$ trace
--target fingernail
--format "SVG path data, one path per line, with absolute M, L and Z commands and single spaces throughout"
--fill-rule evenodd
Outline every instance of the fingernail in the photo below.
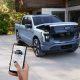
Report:
M 14 61 L 14 65 L 17 65 L 17 61 Z
M 17 63 L 17 61 L 14 61 L 14 63 Z

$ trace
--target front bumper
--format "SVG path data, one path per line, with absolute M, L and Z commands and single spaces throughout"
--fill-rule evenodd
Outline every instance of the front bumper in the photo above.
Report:
M 70 50 L 76 50 L 78 48 L 79 42 L 79 37 L 78 39 L 70 41 L 62 42 L 58 43 L 54 43 L 54 41 L 50 41 L 42 44 L 41 46 L 41 50 L 45 52 L 62 52 Z

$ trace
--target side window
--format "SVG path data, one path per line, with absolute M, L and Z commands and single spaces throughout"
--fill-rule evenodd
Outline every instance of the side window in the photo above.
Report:
M 25 24 L 29 24 L 32 25 L 32 21 L 30 17 L 27 17 L 25 20 Z
M 22 23 L 23 25 L 28 24 L 32 25 L 32 22 L 30 17 L 26 17 L 28 18 L 23 18 Z

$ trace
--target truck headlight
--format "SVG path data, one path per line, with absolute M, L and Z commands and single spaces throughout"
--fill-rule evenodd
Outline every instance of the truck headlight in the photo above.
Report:
M 44 34 L 45 37 L 45 41 L 49 41 L 50 39 L 50 38 L 49 34 Z

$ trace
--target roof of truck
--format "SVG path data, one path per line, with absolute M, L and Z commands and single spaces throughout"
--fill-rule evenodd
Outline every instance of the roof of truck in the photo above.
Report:
M 31 17 L 35 17 L 44 16 L 55 16 L 55 15 L 44 14 L 40 15 L 26 15 L 22 17 L 29 17 L 27 16 Z

